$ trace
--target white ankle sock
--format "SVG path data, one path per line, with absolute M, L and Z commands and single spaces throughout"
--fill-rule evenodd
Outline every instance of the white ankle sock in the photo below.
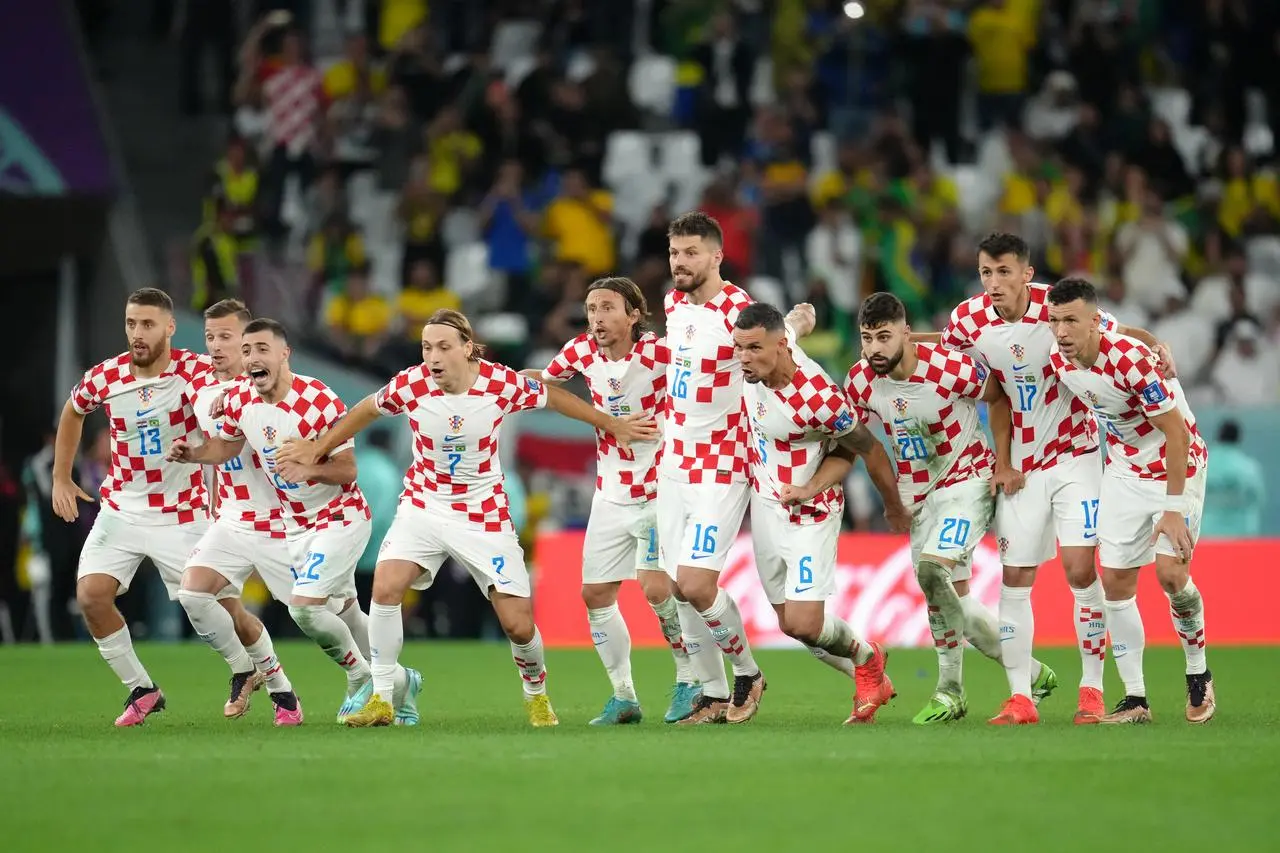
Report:
M 269 693 L 288 692 L 292 690 L 292 685 L 276 655 L 270 635 L 264 626 L 259 639 L 251 645 L 247 646 L 246 650 L 258 671 L 263 677 Z
M 1082 662 L 1082 673 L 1080 686 L 1102 690 L 1107 637 L 1105 598 L 1101 580 L 1096 578 L 1090 586 L 1083 588 L 1071 588 L 1076 607 L 1073 620 Z
M 754 659 L 747 639 L 743 620 L 735 602 L 724 589 L 719 589 L 712 605 L 705 611 L 699 611 L 712 636 L 721 650 L 729 660 L 735 676 L 754 675 L 760 671 Z
M 1034 620 L 1031 599 L 1031 587 L 1013 587 L 1002 585 L 999 606 L 999 639 L 1002 662 L 1005 668 L 1011 695 L 1022 695 L 1030 699 L 1032 678 L 1031 669 Z
M 650 605 L 658 619 L 664 638 L 670 646 L 676 669 L 675 678 L 676 683 L 693 683 L 696 679 L 693 673 L 689 655 L 684 645 L 683 633 L 676 598 L 668 597 L 664 602 Z
M 1108 629 L 1110 634 L 1112 655 L 1128 696 L 1146 697 L 1143 667 L 1143 656 L 1145 644 L 1145 629 L 1134 597 L 1117 601 L 1105 601 Z
M 523 644 L 510 643 L 514 661 L 519 669 L 524 686 L 524 695 L 529 696 L 546 693 L 546 670 L 544 649 L 540 631 L 535 627 L 534 635 L 529 643 Z
M 395 703 L 397 677 L 402 669 L 398 661 L 403 645 L 402 609 L 400 605 L 384 605 L 372 603 L 368 623 L 371 659 L 370 665 L 373 681 L 373 692 L 389 703 Z
M 369 631 L 369 619 L 362 609 L 358 600 L 354 600 L 345 610 L 338 609 L 338 615 L 349 628 L 356 646 L 367 661 L 371 657 Z M 340 598 L 337 602 L 339 609 L 346 604 Z
M 618 606 L 615 602 L 607 607 L 587 610 L 593 644 L 605 668 L 617 698 L 633 702 L 637 699 L 632 678 L 630 655 L 631 651 L 631 640 L 628 628 Z
M 119 631 L 102 638 L 95 638 L 100 654 L 126 687 L 130 689 L 155 687 L 154 683 L 138 658 L 133 646 L 129 629 L 126 623 Z
M 702 687 L 704 696 L 728 701 L 731 695 L 725 671 L 724 657 L 719 650 L 704 620 L 690 603 L 681 601 L 677 605 L 684 638 L 684 644 L 690 660 L 690 666 Z
M 852 678 L 854 673 L 854 663 L 850 658 L 834 655 L 821 648 L 807 645 L 805 646 L 815 659 L 848 677 Z

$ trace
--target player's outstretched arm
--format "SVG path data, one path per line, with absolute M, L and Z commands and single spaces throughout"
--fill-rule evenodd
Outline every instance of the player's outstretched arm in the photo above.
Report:
M 82 438 L 84 417 L 68 400 L 64 405 L 59 421 L 55 441 L 52 475 L 52 508 L 57 516 L 67 522 L 74 522 L 78 517 L 78 501 L 93 502 L 93 498 L 84 492 L 74 479 L 73 467 L 77 451 Z
M 1123 325 L 1117 325 L 1116 333 L 1138 340 L 1152 350 L 1158 360 L 1157 366 L 1163 376 L 1167 378 L 1176 378 L 1176 368 L 1171 349 L 1166 343 L 1160 341 L 1148 331 L 1142 328 Z
M 992 495 L 1002 491 L 1007 495 L 1016 494 L 1025 484 L 1025 476 L 1013 466 L 1011 457 L 1012 423 L 1011 405 L 1000 384 L 989 376 L 982 399 L 988 404 L 988 416 L 993 438 L 996 460 L 995 471 L 991 483 Z
M 859 424 L 856 428 L 841 439 L 842 446 L 864 459 L 870 479 L 881 496 L 885 509 L 885 518 L 894 532 L 903 533 L 909 532 L 911 524 L 911 515 L 902 502 L 897 486 L 896 472 L 883 446 L 864 424 Z
M 1148 417 L 1149 423 L 1161 431 L 1165 437 L 1166 493 L 1164 511 L 1155 526 L 1151 542 L 1156 542 L 1162 534 L 1168 536 L 1180 558 L 1185 562 L 1191 559 L 1193 543 L 1185 518 L 1189 510 L 1185 489 L 1190 439 L 1190 433 L 1182 414 L 1176 407 L 1160 414 Z
M 208 439 L 203 445 L 193 446 L 184 439 L 175 440 L 166 454 L 166 461 L 202 465 L 220 465 L 239 455 L 244 446 L 245 438 L 227 439 L 219 436 Z
M 315 464 L 305 465 L 292 461 L 277 461 L 277 471 L 282 478 L 288 482 L 309 482 L 330 485 L 344 485 L 357 481 L 357 465 L 354 449 L 346 449 Z
M 658 432 L 656 422 L 647 414 L 639 413 L 619 418 L 608 415 L 564 389 L 547 385 L 547 408 L 571 418 L 587 423 L 598 429 L 614 436 L 622 450 L 629 452 L 631 442 L 657 440 Z
M 288 462 L 311 468 L 315 466 L 334 449 L 351 439 L 378 420 L 380 416 L 374 395 L 369 395 L 348 411 L 326 432 L 315 439 L 291 439 L 286 441 L 277 453 L 277 464 Z M 351 462 L 354 467 L 354 455 Z

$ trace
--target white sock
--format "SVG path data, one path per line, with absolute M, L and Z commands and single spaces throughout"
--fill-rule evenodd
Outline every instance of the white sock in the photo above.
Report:
M 849 659 L 856 665 L 864 664 L 873 657 L 874 651 L 870 645 L 859 639 L 850 625 L 844 620 L 830 613 L 825 613 L 823 627 L 816 643 L 817 647 L 834 656 Z
M 293 688 L 275 653 L 272 640 L 265 625 L 258 640 L 245 648 L 259 673 L 263 676 L 269 693 L 289 692 Z
M 1105 600 L 1108 628 L 1110 635 L 1112 655 L 1128 696 L 1146 697 L 1143 669 L 1143 655 L 1145 644 L 1145 629 L 1134 597 L 1117 601 Z
M 179 589 L 178 600 L 185 611 L 190 622 L 200 637 L 226 661 L 233 673 L 252 673 L 255 667 L 244 646 L 236 634 L 233 618 L 217 601 L 213 594 Z
M 154 683 L 136 655 L 128 627 L 126 623 L 120 630 L 103 638 L 95 638 L 100 654 L 126 687 L 130 689 L 155 687 Z
M 368 663 L 356 645 L 349 629 L 344 621 L 324 605 L 289 605 L 289 611 L 295 622 L 303 632 L 321 647 L 325 654 L 347 673 L 349 695 L 372 676 Z
M 370 609 L 368 628 L 370 643 L 370 665 L 373 681 L 373 692 L 386 701 L 394 703 L 397 677 L 402 669 L 398 661 L 403 645 L 403 633 L 402 610 L 400 605 L 384 605 L 373 603 Z
M 630 656 L 631 652 L 631 640 L 628 628 L 618 606 L 616 602 L 608 607 L 587 610 L 593 644 L 605 667 L 616 698 L 633 702 L 637 701 L 632 677 Z
M 727 701 L 731 696 L 725 671 L 725 663 L 705 622 L 696 609 L 688 602 L 678 601 L 677 605 L 684 639 L 684 645 L 690 661 L 691 668 L 703 688 L 703 696 Z
M 718 589 L 716 598 L 709 609 L 700 613 L 718 646 L 730 661 L 735 677 L 746 675 L 754 676 L 760 671 L 754 659 L 746 636 L 744 623 L 736 603 L 723 589 Z
M 964 620 L 964 637 L 983 655 L 1003 665 L 999 623 L 995 615 L 975 596 L 970 594 L 959 598 Z
M 945 611 L 939 606 L 927 603 L 927 617 L 938 658 L 939 673 L 938 688 L 959 692 L 963 684 L 963 625 L 956 625 L 950 611 L 954 606 Z M 963 622 L 963 612 L 959 621 Z
M 1203 674 L 1207 670 L 1204 617 L 1202 597 L 1190 577 L 1183 589 L 1169 597 L 1171 608 L 1171 618 L 1184 650 L 1187 674 Z
M 524 685 L 524 694 L 528 696 L 546 693 L 546 670 L 544 649 L 540 632 L 535 625 L 534 635 L 530 642 L 522 645 L 511 642 L 510 644 L 514 660 L 520 672 Z
M 675 681 L 679 683 L 692 683 L 696 680 L 692 670 L 689 654 L 685 648 L 681 623 L 676 599 L 672 596 L 658 604 L 650 604 L 659 621 L 660 628 L 671 649 L 676 668 Z
M 854 676 L 854 663 L 850 658 L 834 655 L 819 647 L 805 645 L 806 649 L 820 662 L 832 668 L 850 678 Z
M 1031 587 L 1012 587 L 1002 584 L 999 605 L 999 638 L 1002 662 L 1005 668 L 1011 695 L 1022 695 L 1029 699 L 1031 695 L 1031 676 L 1032 644 L 1034 632 L 1034 619 L 1031 601 Z
M 1088 687 L 1102 691 L 1106 643 L 1107 626 L 1104 603 L 1105 597 L 1101 580 L 1096 578 L 1090 586 L 1080 589 L 1071 587 L 1076 604 L 1076 610 L 1073 621 L 1075 627 L 1082 664 L 1081 688 Z
M 357 647 L 366 660 L 371 658 L 369 630 L 369 619 L 362 609 L 358 600 L 352 600 L 351 605 L 344 610 L 340 609 L 336 611 L 344 623 L 348 626 Z M 331 599 L 331 603 L 336 602 L 339 608 L 345 606 L 345 601 L 341 599 Z

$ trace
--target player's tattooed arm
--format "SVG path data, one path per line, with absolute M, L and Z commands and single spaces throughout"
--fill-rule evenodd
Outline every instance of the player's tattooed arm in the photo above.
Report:
M 1167 378 L 1177 378 L 1176 366 L 1170 346 L 1160 341 L 1148 331 L 1142 328 L 1123 325 L 1117 325 L 1116 333 L 1138 340 L 1152 350 L 1158 359 L 1157 367 L 1162 375 Z
M 276 465 L 287 462 L 309 467 L 317 466 L 320 460 L 371 425 L 381 417 L 374 395 L 369 395 L 339 418 L 330 429 L 315 439 L 288 439 L 276 454 Z M 351 462 L 354 472 L 354 454 Z
M 1148 417 L 1149 423 L 1164 433 L 1167 478 L 1164 510 L 1156 524 L 1151 541 L 1155 543 L 1162 534 L 1168 537 L 1181 560 L 1185 562 L 1190 560 L 1194 543 L 1189 532 L 1185 518 L 1189 510 L 1185 493 L 1186 476 L 1190 443 L 1190 432 L 1180 411 L 1176 407 L 1157 415 Z
M 93 499 L 76 483 L 73 474 L 74 461 L 82 437 L 84 417 L 69 400 L 65 403 L 58 425 L 55 441 L 52 477 L 52 508 L 57 516 L 67 522 L 74 522 L 78 517 L 78 501 L 93 503 Z
M 597 429 L 612 434 L 622 450 L 629 452 L 631 442 L 656 440 L 659 434 L 656 423 L 648 414 L 640 413 L 618 418 L 601 411 L 570 392 L 547 384 L 547 408 L 569 417 L 589 424 Z
M 239 455 L 244 445 L 244 438 L 230 439 L 219 437 L 211 437 L 203 445 L 193 446 L 184 439 L 175 439 L 166 455 L 166 461 L 182 463 L 206 465 L 220 465 Z
M 881 496 L 885 509 L 885 517 L 892 531 L 900 533 L 910 532 L 911 515 L 902 502 L 897 486 L 897 479 L 894 467 L 883 446 L 864 424 L 858 424 L 856 428 L 840 439 L 841 445 L 848 450 L 862 457 L 872 483 Z

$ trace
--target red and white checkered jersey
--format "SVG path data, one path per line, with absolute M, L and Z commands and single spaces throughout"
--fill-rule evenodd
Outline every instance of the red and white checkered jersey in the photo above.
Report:
M 812 478 L 832 440 L 851 432 L 857 425 L 846 394 L 813 360 L 797 360 L 797 370 L 787 385 L 779 389 L 771 389 L 763 383 L 744 383 L 744 394 L 754 442 L 750 450 L 754 490 L 765 500 L 779 502 L 781 488 L 786 485 L 802 485 Z M 844 502 L 842 485 L 835 485 L 803 504 L 789 508 L 789 518 L 792 524 L 809 524 L 823 521 L 830 515 L 840 516 Z
M 1097 424 L 1086 406 L 1062 388 L 1049 359 L 1054 339 L 1048 320 L 1047 284 L 1031 283 L 1029 308 L 1020 320 L 1010 323 L 1001 317 L 985 292 L 963 302 L 954 310 L 942 336 L 942 344 L 983 362 L 1002 387 L 1010 402 L 1012 414 L 1011 460 L 1014 466 L 1023 473 L 1051 468 L 1059 458 L 1091 453 L 1098 448 Z M 1099 311 L 1103 329 L 1114 329 L 1118 325 L 1113 315 Z
M 265 73 L 261 83 L 267 118 L 266 136 L 273 145 L 284 145 L 290 154 L 295 156 L 307 150 L 316 137 L 321 109 L 324 103 L 322 75 L 308 64 L 282 66 Z
M 286 524 L 282 505 L 274 486 L 252 446 L 246 441 L 239 455 L 213 468 L 219 494 L 214 513 L 222 523 L 264 534 L 272 538 L 285 538 Z M 201 374 L 189 384 L 188 391 L 201 430 L 206 437 L 220 437 L 223 419 L 210 416 L 210 406 L 224 393 L 229 396 L 234 389 L 248 382 L 244 376 L 222 381 L 212 371 Z
M 275 455 L 285 441 L 292 438 L 309 439 L 323 435 L 345 414 L 346 408 L 340 398 L 323 381 L 295 373 L 290 388 L 282 399 L 274 403 L 265 402 L 251 382 L 235 386 L 228 396 L 221 426 L 223 437 L 231 441 L 243 437 L 254 450 L 280 501 L 287 526 L 315 530 L 347 525 L 358 519 L 370 519 L 370 512 L 363 495 L 355 482 L 339 485 L 309 481 L 297 483 L 284 481 L 276 471 Z M 350 440 L 331 450 L 330 455 L 354 449 L 354 440 Z
M 481 360 L 476 381 L 464 394 L 446 394 L 435 383 L 425 365 L 415 365 L 397 374 L 374 395 L 380 413 L 390 416 L 406 413 L 415 435 L 413 449 L 414 460 L 405 477 L 401 499 L 423 509 L 451 511 L 463 515 L 469 523 L 490 532 L 513 531 L 503 484 L 504 477 L 498 454 L 500 426 L 507 415 L 545 407 L 549 396 L 545 383 L 521 375 L 505 366 Z
M 131 372 L 131 354 L 125 353 L 102 362 L 87 371 L 71 393 L 71 403 L 75 410 L 84 415 L 104 406 L 110 432 L 111 448 L 110 472 L 100 487 L 101 503 L 128 516 L 130 522 L 140 525 L 180 524 L 207 517 L 207 496 L 201 469 L 185 464 L 164 461 L 172 441 L 182 439 L 198 444 L 202 437 L 187 389 L 190 380 L 213 368 L 209 358 L 175 347 L 170 354 L 170 363 L 158 377 L 137 379 Z
M 704 304 L 693 304 L 685 293 L 673 289 L 664 300 L 670 361 L 667 371 L 666 421 L 660 471 L 666 477 L 689 483 L 734 483 L 746 481 L 749 472 L 747 418 L 743 399 L 741 367 L 734 354 L 732 328 L 741 310 L 753 302 L 746 292 L 727 282 L 721 291 Z
M 666 373 L 670 357 L 666 343 L 653 333 L 643 333 L 624 359 L 611 361 L 590 334 L 582 334 L 567 343 L 543 371 L 545 381 L 559 383 L 580 375 L 585 379 L 594 407 L 615 417 L 644 413 L 662 423 L 667 378 Z M 630 452 L 623 452 L 612 434 L 596 430 L 597 489 L 605 500 L 623 504 L 644 503 L 656 497 L 658 465 L 661 454 L 661 441 L 632 443 Z
M 1190 436 L 1187 473 L 1188 477 L 1207 464 L 1207 448 L 1197 429 L 1195 418 L 1177 380 L 1167 380 L 1158 372 L 1156 356 L 1138 340 L 1114 332 L 1102 332 L 1097 361 L 1091 368 L 1083 368 L 1063 357 L 1055 344 L 1052 350 L 1052 363 L 1058 377 L 1076 396 L 1087 402 L 1106 432 L 1108 468 L 1119 475 L 1152 480 L 1167 479 L 1165 434 L 1150 423 L 1149 418 L 1177 409 L 1185 420 Z
M 864 424 L 873 412 L 881 419 L 897 464 L 899 493 L 908 507 L 923 501 L 931 491 L 974 479 L 989 479 L 995 460 L 979 422 L 977 407 L 986 377 L 985 368 L 967 355 L 932 344 L 915 344 L 918 363 L 912 375 L 905 382 L 875 374 L 865 359 L 851 367 L 845 391 Z

